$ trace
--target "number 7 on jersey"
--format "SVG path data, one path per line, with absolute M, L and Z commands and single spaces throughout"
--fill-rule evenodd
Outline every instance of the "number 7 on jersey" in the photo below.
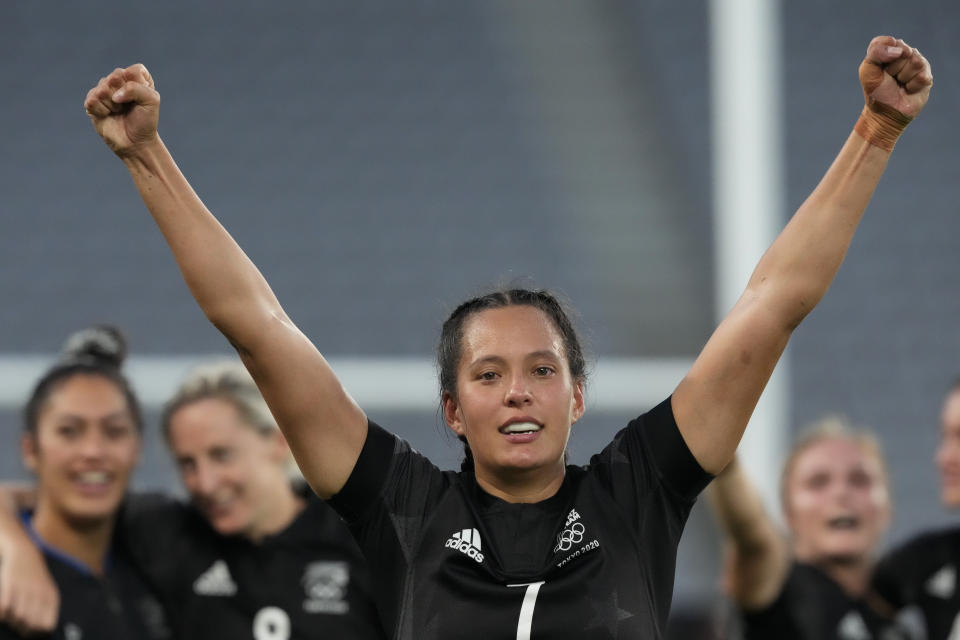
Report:
M 545 584 L 545 580 L 540 582 L 512 584 L 506 585 L 509 587 L 526 587 L 524 598 L 521 608 L 517 631 L 516 640 L 530 640 L 532 629 L 532 625 L 533 615 L 537 597 L 541 586 Z

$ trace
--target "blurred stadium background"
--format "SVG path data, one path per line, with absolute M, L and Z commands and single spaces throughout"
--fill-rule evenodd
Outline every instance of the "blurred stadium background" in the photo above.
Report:
M 712 166 L 711 50 L 743 46 L 739 41 L 711 42 L 711 19 L 739 2 L 436 1 L 128 3 L 28 1 L 0 2 L 0 82 L 5 133 L 0 151 L 0 443 L 0 476 L 25 479 L 18 452 L 19 410 L 32 380 L 71 331 L 95 322 L 114 322 L 130 336 L 133 374 L 154 418 L 159 404 L 191 362 L 210 355 L 229 355 L 229 346 L 199 313 L 120 163 L 102 146 L 80 106 L 87 89 L 115 66 L 146 62 L 163 93 L 160 132 L 200 194 L 266 274 L 291 316 L 343 372 L 372 415 L 443 465 L 458 465 L 459 447 L 437 415 L 429 357 L 443 317 L 458 301 L 489 286 L 517 280 L 560 290 L 574 303 L 598 366 L 589 414 L 574 430 L 573 456 L 582 463 L 633 415 L 668 393 L 710 333 L 716 316 L 714 218 L 716 172 Z M 771 2 L 775 123 L 775 220 L 781 225 L 816 183 L 854 122 L 862 101 L 855 68 L 871 36 L 889 32 L 919 46 L 933 64 L 937 85 L 927 111 L 903 138 L 832 291 L 796 334 L 781 378 L 785 401 L 779 405 L 788 431 L 831 412 L 878 430 L 890 455 L 897 512 L 891 544 L 915 530 L 956 519 L 939 508 L 933 459 L 941 394 L 960 369 L 960 273 L 957 148 L 959 4 L 944 0 Z M 687 638 L 716 605 L 718 548 L 708 511 L 700 501 L 680 549 L 673 636 Z M 135 486 L 177 490 L 176 479 L 154 428 Z M 764 449 L 768 490 L 781 451 Z

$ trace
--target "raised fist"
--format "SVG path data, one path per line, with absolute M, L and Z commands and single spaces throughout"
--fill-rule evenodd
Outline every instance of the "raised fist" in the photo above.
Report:
M 128 155 L 136 148 L 157 139 L 157 126 L 159 113 L 160 95 L 154 88 L 153 79 L 143 64 L 136 64 L 124 69 L 118 68 L 99 81 L 88 93 L 84 102 L 84 107 L 97 132 L 114 152 L 121 157 Z

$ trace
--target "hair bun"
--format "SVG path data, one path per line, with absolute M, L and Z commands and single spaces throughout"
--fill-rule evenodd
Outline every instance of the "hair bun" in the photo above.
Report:
M 99 364 L 120 369 L 127 355 L 127 349 L 126 340 L 119 329 L 110 325 L 98 325 L 76 332 L 67 338 L 62 350 L 61 362 L 91 360 Z

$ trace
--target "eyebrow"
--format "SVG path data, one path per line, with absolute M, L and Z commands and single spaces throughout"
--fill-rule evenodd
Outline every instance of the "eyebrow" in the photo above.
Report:
M 529 353 L 523 358 L 527 360 L 534 359 L 548 359 L 554 361 L 559 361 L 559 357 L 555 352 L 548 350 L 540 350 Z M 506 362 L 505 358 L 497 355 L 482 356 L 469 364 L 473 367 L 486 363 L 490 363 L 501 364 Z
M 120 410 L 106 415 L 97 417 L 95 421 L 106 421 L 121 418 L 127 418 L 131 417 L 128 411 L 124 410 Z M 55 417 L 60 420 L 69 420 L 77 422 L 85 422 L 88 417 L 70 413 L 63 413 Z

